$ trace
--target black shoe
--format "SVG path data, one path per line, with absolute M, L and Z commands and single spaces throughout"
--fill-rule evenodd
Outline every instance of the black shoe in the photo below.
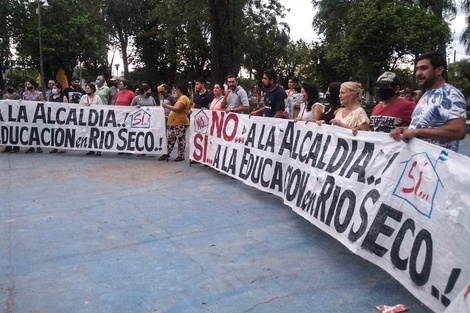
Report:
M 29 149 L 24 152 L 26 153 L 34 153 L 35 152 L 34 148 L 29 148 Z
M 42 148 L 38 148 L 40 147 L 36 148 L 36 152 L 39 153 L 43 153 L 43 152 Z
M 96 152 L 96 156 L 102 156 L 101 152 Z
M 53 153 L 57 153 L 58 151 L 58 149 L 53 149 L 50 151 L 48 152 L 52 154 Z
M 189 162 L 192 166 L 192 164 L 197 164 L 200 163 L 194 160 L 192 160 Z
M 160 161 L 168 160 L 170 156 L 168 154 L 164 154 L 157 159 Z
M 185 159 L 185 158 L 181 156 L 179 156 L 173 160 L 175 161 L 173 162 L 178 162 L 186 160 Z
M 93 155 L 96 153 L 94 151 L 90 151 L 85 154 L 86 155 Z
M 3 151 L 0 152 L 2 153 L 6 153 L 14 151 L 13 150 L 11 146 L 7 146 Z
M 17 153 L 21 150 L 20 149 L 19 147 L 14 147 L 12 151 L 10 152 L 13 153 Z

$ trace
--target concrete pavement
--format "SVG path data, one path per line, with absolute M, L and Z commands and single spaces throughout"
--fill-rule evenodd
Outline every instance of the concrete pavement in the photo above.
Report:
M 413 313 L 431 312 L 383 270 L 353 254 L 339 243 L 296 214 L 276 197 L 252 188 L 200 165 L 189 167 L 188 163 L 160 162 L 153 158 L 104 153 L 102 157 L 85 156 L 84 152 L 70 151 L 63 155 L 49 154 L 46 148 L 43 154 L 0 154 L 0 312 L 58 312 L 169 312 L 379 312 L 374 306 L 380 304 L 394 305 L 400 303 L 406 304 Z M 470 137 L 461 143 L 461 152 L 470 156 Z

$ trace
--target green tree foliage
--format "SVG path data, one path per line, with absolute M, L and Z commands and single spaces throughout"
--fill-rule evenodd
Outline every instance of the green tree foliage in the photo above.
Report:
M 393 70 L 399 61 L 406 62 L 407 56 L 438 48 L 442 42 L 446 43 L 450 42 L 450 30 L 448 25 L 440 18 L 426 10 L 422 10 L 420 6 L 412 1 L 370 0 L 320 0 L 313 3 L 318 6 L 318 13 L 315 17 L 314 22 L 315 27 L 324 34 L 324 63 L 331 67 L 336 75 L 336 80 L 354 79 L 364 82 L 376 77 L 385 70 Z
M 71 77 L 74 68 L 79 60 L 94 73 L 107 71 L 107 34 L 101 13 L 103 6 L 102 0 L 50 0 L 48 8 L 41 7 L 41 16 L 42 26 L 41 30 L 45 79 L 55 78 L 58 70 L 63 68 L 67 76 Z M 14 22 L 12 28 L 14 35 L 11 39 L 16 45 L 16 51 L 18 58 L 32 61 L 39 71 L 39 38 L 38 27 L 37 2 L 31 3 L 19 0 L 15 4 L 15 10 L 11 12 L 11 17 Z
M 470 56 L 470 0 L 462 0 L 461 6 L 463 11 L 466 13 L 466 27 L 463 31 L 460 37 L 460 41 L 465 47 L 465 53 Z
M 457 62 L 453 63 L 448 66 L 448 77 L 447 81 L 462 91 L 468 100 L 470 96 L 470 61 L 466 60 Z

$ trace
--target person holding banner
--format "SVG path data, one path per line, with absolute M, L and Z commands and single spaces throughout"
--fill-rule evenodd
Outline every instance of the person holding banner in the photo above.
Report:
M 176 87 L 177 99 L 176 103 L 172 105 L 164 101 L 162 107 L 170 110 L 168 121 L 169 128 L 167 134 L 167 153 L 158 158 L 159 161 L 168 160 L 176 142 L 178 145 L 178 155 L 174 160 L 174 162 L 179 162 L 185 160 L 186 134 L 187 129 L 190 123 L 189 122 L 188 113 L 190 109 L 190 103 L 189 94 L 187 90 L 187 86 L 182 84 Z
M 8 82 L 5 87 L 6 87 L 6 93 L 2 95 L 4 96 L 2 98 L 5 100 L 19 100 L 21 96 L 17 93 L 16 88 L 16 84 L 14 84 L 10 82 Z M 6 153 L 10 152 L 14 153 L 19 152 L 20 148 L 19 146 L 13 146 L 15 147 L 10 146 L 6 146 L 4 150 L 2 150 L 2 153 Z
M 399 97 L 401 87 L 401 83 L 395 73 L 391 72 L 384 72 L 377 80 L 374 84 L 378 86 L 377 92 L 379 97 L 381 100 L 372 110 L 370 118 L 370 131 L 385 132 L 389 133 L 393 129 L 402 126 L 408 126 L 411 120 L 411 115 L 414 109 L 415 105 L 411 102 L 403 98 Z
M 275 70 L 269 69 L 264 72 L 263 75 L 262 81 L 265 88 L 264 103 L 264 107 L 254 110 L 250 115 L 260 116 L 263 115 L 267 117 L 283 118 L 285 109 L 285 99 L 288 97 L 284 90 L 281 86 L 277 84 L 277 74 Z
M 25 87 L 27 90 L 23 92 L 22 96 L 22 100 L 29 101 L 45 101 L 43 93 L 35 89 L 35 84 L 36 84 L 34 80 L 30 79 L 25 82 Z M 34 153 L 35 151 L 33 147 L 32 147 L 25 151 L 25 153 Z M 41 153 L 44 151 L 39 147 L 36 147 L 36 152 Z
M 307 122 L 316 122 L 324 111 L 324 105 L 320 101 L 319 97 L 319 93 L 317 89 L 314 84 L 308 83 L 302 83 L 301 88 L 301 92 L 303 96 L 304 100 L 300 107 L 300 111 L 298 113 L 298 117 L 294 120 L 298 121 L 302 120 Z
M 62 92 L 62 86 L 58 81 L 56 84 L 55 82 L 51 89 L 51 95 L 48 100 L 49 102 L 64 103 L 68 103 L 68 99 L 67 98 Z M 61 154 L 65 153 L 65 149 L 60 149 L 54 148 L 48 153 L 57 153 Z
M 341 103 L 344 107 L 337 111 L 334 118 L 330 124 L 342 127 L 352 129 L 354 135 L 356 135 L 358 130 L 369 130 L 369 120 L 365 111 L 359 103 L 359 99 L 361 99 L 362 91 L 362 87 L 360 83 L 350 81 L 341 84 L 339 98 Z
M 222 106 L 226 112 L 241 113 L 250 111 L 250 106 L 247 94 L 245 90 L 240 86 L 238 85 L 238 81 L 235 75 L 231 74 L 227 76 L 227 84 L 228 88 L 225 94 L 225 96 L 222 100 Z
M 82 96 L 82 97 L 79 104 L 87 106 L 96 105 L 101 105 L 103 104 L 100 97 L 97 95 L 95 95 L 96 88 L 95 84 L 89 83 L 85 85 L 85 89 L 86 95 Z M 94 155 L 96 151 L 90 151 L 85 154 L 87 155 Z M 99 152 L 96 152 L 96 156 L 101 156 L 101 152 L 97 151 Z
M 341 82 L 334 82 L 330 84 L 326 93 L 326 99 L 329 103 L 328 108 L 321 114 L 320 118 L 316 123 L 319 125 L 326 124 L 330 125 L 341 105 L 339 98 L 340 89 L 341 85 Z
M 409 127 L 400 127 L 396 128 L 390 132 L 390 137 L 396 140 L 403 140 L 407 143 L 410 138 L 419 138 L 442 147 L 448 149 L 458 152 L 459 144 L 459 140 L 465 139 L 466 133 L 466 101 L 461 91 L 446 82 L 447 72 L 447 64 L 444 56 L 436 51 L 422 54 L 418 57 L 416 65 L 416 77 L 418 85 L 421 89 L 426 90 L 419 100 L 412 114 L 412 119 Z

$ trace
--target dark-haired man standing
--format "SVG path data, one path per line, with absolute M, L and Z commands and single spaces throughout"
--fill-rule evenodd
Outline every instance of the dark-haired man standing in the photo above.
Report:
M 425 92 L 420 99 L 415 108 L 412 115 L 412 120 L 408 128 L 403 127 L 399 127 L 391 131 L 390 136 L 396 140 L 403 140 L 407 141 L 410 138 L 416 137 L 450 150 L 458 152 L 459 140 L 465 139 L 466 131 L 466 103 L 463 94 L 456 88 L 451 85 L 446 83 L 447 69 L 446 60 L 442 54 L 435 52 L 429 52 L 418 57 L 416 65 L 416 77 L 418 85 Z
M 277 73 L 272 69 L 264 71 L 262 81 L 265 88 L 264 103 L 264 107 L 258 109 L 253 111 L 250 115 L 264 115 L 265 117 L 284 118 L 283 113 L 285 110 L 285 99 L 288 97 L 285 91 L 281 86 L 277 84 Z

